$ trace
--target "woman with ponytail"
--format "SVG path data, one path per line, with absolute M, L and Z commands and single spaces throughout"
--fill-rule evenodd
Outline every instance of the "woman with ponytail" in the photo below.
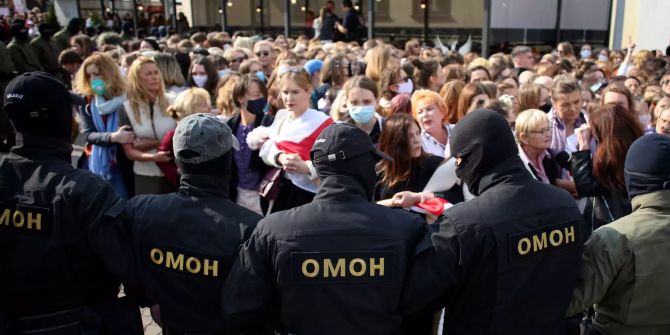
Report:
M 422 60 L 414 57 L 411 62 L 414 67 L 414 82 L 418 89 L 428 89 L 438 93 L 441 88 L 446 82 L 446 74 L 443 73 L 441 64 L 435 59 Z

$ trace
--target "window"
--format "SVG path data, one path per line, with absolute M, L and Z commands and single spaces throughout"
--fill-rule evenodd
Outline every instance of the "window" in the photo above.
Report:
M 428 14 L 429 20 L 438 19 L 442 21 L 451 22 L 455 22 L 451 15 L 451 4 L 452 0 L 424 0 L 428 7 Z M 421 1 L 412 1 L 413 5 L 412 12 L 412 17 L 416 20 L 423 20 L 424 14 L 424 9 L 421 8 Z

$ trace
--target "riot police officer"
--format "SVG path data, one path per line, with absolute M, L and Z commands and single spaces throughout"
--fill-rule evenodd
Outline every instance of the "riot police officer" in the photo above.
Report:
M 70 94 L 62 83 L 44 72 L 33 72 L 20 75 L 10 82 L 6 90 L 4 108 L 17 132 L 17 145 L 11 148 L 10 153 L 0 157 L 0 333 L 74 334 L 79 333 L 96 334 L 103 329 L 110 334 L 138 334 L 143 331 L 138 306 L 126 299 L 118 300 L 119 278 L 129 285 L 135 283 L 134 263 L 127 234 L 118 218 L 123 209 L 123 204 L 110 185 L 86 170 L 74 169 L 71 165 L 71 147 L 72 103 Z
M 376 179 L 375 164 L 380 158 L 390 159 L 387 155 L 377 150 L 366 133 L 353 125 L 339 123 L 328 126 L 317 138 L 310 154 L 320 180 L 320 187 L 312 203 L 289 210 L 272 214 L 261 220 L 251 237 L 244 245 L 224 286 L 223 307 L 224 317 L 240 328 L 261 320 L 277 319 L 276 329 L 290 333 L 305 334 L 391 334 L 400 332 L 402 320 L 398 307 L 405 271 L 415 246 L 425 233 L 424 222 L 420 217 L 400 209 L 392 209 L 371 203 Z
M 176 163 L 182 173 L 179 191 L 170 194 L 137 196 L 126 203 L 127 219 L 139 265 L 139 277 L 149 299 L 160 306 L 160 319 L 166 334 L 203 333 L 219 333 L 225 331 L 225 323 L 221 320 L 220 293 L 229 268 L 236 257 L 241 244 L 248 239 L 261 216 L 238 205 L 229 199 L 228 194 L 233 148 L 237 150 L 239 146 L 229 127 L 212 114 L 194 114 L 181 120 L 175 131 L 173 142 Z
M 438 222 L 439 231 L 431 235 L 432 240 L 420 246 L 403 295 L 403 307 L 408 314 L 431 302 L 445 307 L 445 334 L 565 334 L 564 313 L 576 283 L 578 264 L 583 239 L 580 232 L 581 216 L 574 199 L 565 191 L 537 181 L 528 173 L 518 155 L 517 146 L 507 123 L 501 115 L 489 110 L 479 110 L 468 114 L 456 125 L 450 141 L 451 151 L 457 161 L 457 174 L 478 198 L 456 205 L 446 211 Z

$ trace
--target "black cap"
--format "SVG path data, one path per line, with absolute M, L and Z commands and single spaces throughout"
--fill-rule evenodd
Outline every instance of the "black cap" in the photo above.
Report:
M 4 109 L 18 132 L 57 137 L 69 140 L 71 135 L 72 119 L 72 97 L 65 85 L 47 73 L 37 71 L 25 73 L 14 78 L 7 86 L 5 92 Z
M 376 148 L 368 134 L 359 128 L 353 125 L 345 123 L 334 123 L 324 129 L 316 140 L 310 153 L 311 160 L 314 166 L 325 165 L 340 160 L 346 160 L 360 156 L 366 153 L 372 153 L 380 158 L 392 161 L 391 157 Z
M 664 189 L 670 189 L 670 159 L 670 139 L 664 136 L 657 134 L 647 134 L 634 141 L 627 152 L 624 169 L 624 177 L 629 197 L 631 200 L 638 195 L 645 194 Z

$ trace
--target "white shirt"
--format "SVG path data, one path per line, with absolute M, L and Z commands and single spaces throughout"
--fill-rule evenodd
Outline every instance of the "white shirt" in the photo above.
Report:
M 448 139 L 446 145 L 439 142 L 439 141 L 426 131 L 422 129 L 421 131 L 422 149 L 427 153 L 445 158 L 450 156 L 449 139 L 450 139 L 453 126 L 447 123 L 443 124 L 443 126 L 447 134 Z

